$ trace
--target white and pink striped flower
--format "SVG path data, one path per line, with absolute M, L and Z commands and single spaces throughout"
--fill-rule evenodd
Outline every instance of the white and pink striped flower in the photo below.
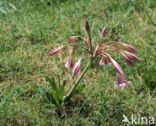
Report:
M 48 55 L 49 56 L 59 53 L 60 50 L 64 48 L 63 47 L 59 47 L 49 52 Z
M 121 55 L 126 63 L 132 66 L 134 66 L 132 62 L 133 61 L 141 61 L 137 56 L 133 54 L 137 52 L 135 48 L 132 46 L 128 44 L 116 41 L 104 42 L 102 44 L 102 37 L 103 39 L 105 32 L 106 34 L 106 27 L 104 27 L 100 33 L 100 36 L 98 44 L 94 47 L 93 46 L 92 40 L 95 40 L 91 38 L 91 34 L 90 33 L 91 31 L 88 20 L 85 23 L 85 28 L 89 37 L 85 38 L 82 36 L 70 36 L 68 39 L 68 44 L 62 47 L 59 47 L 55 49 L 48 53 L 49 56 L 52 55 L 56 54 L 65 47 L 72 46 L 73 48 L 72 52 L 70 55 L 71 58 L 69 58 L 65 65 L 66 68 L 73 68 L 72 72 L 72 76 L 75 77 L 77 74 L 79 72 L 82 58 L 83 55 L 88 55 L 89 61 L 93 61 L 95 62 L 92 62 L 92 66 L 97 60 L 99 64 L 99 65 L 103 65 L 107 66 L 108 64 L 112 64 L 116 70 L 118 72 L 116 76 L 116 80 L 115 87 L 117 88 L 121 88 L 128 87 L 126 86 L 131 84 L 125 79 L 125 77 L 124 73 L 119 63 L 115 59 L 113 53 L 120 54 L 122 54 Z M 74 54 L 78 48 L 82 48 L 82 55 L 80 59 L 75 63 L 74 56 Z M 85 42 L 84 44 L 78 43 L 75 42 L 76 39 L 82 40 Z M 101 58 L 100 61 L 96 59 Z M 94 43 L 96 43 L 95 41 Z
M 131 53 L 126 51 L 124 51 L 124 54 L 131 60 L 140 61 L 142 60 L 138 58 L 138 57 Z
M 72 72 L 72 76 L 75 77 L 78 72 L 79 72 L 81 63 L 82 57 L 75 63 L 75 65 Z
M 128 56 L 123 53 L 121 53 L 122 56 L 126 63 L 132 66 L 134 66 L 133 63 L 132 63 L 130 58 L 128 57 L 126 57 Z
M 126 80 L 125 76 L 118 73 L 117 72 L 116 77 L 114 88 L 125 88 L 129 86 L 130 84 L 131 86 L 131 82 Z
M 120 65 L 119 65 L 117 61 L 116 61 L 111 57 L 109 57 L 110 60 L 114 67 L 117 71 L 118 72 L 122 75 L 124 74 L 122 69 Z
M 136 53 L 136 51 L 133 46 L 130 45 L 125 43 L 122 43 L 122 44 L 125 49 L 126 50 L 130 52 Z
M 107 65 L 111 64 L 110 60 L 106 57 L 102 56 L 102 57 L 99 62 L 99 65 L 109 66 Z
M 101 32 L 101 37 L 103 37 L 106 30 L 106 28 L 105 26 Z
M 67 68 L 73 68 L 74 64 L 75 66 L 75 61 L 73 57 L 70 57 L 66 63 L 65 66 Z

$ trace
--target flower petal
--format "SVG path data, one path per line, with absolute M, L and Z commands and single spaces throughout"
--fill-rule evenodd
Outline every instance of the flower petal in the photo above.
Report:
M 119 73 L 123 75 L 124 74 L 121 67 L 120 66 L 117 62 L 118 61 L 116 61 L 112 58 L 110 56 L 110 60 L 114 67 Z
M 74 69 L 73 67 L 72 75 L 73 77 L 76 76 L 77 72 L 78 73 L 80 69 L 81 62 L 82 56 L 75 64 Z
M 126 63 L 132 66 L 134 66 L 132 62 L 131 63 L 131 59 L 128 58 L 125 54 L 121 53 L 122 56 Z
M 111 63 L 109 59 L 106 57 L 102 57 L 100 61 L 99 60 L 99 65 L 105 65 L 106 66 L 110 64 Z
M 125 76 L 118 73 L 117 72 L 116 77 L 114 88 L 124 88 L 128 87 L 131 83 L 131 82 L 126 80 Z
M 123 81 L 121 75 L 122 74 L 117 73 L 116 75 L 115 84 L 118 85 L 122 83 L 123 83 Z
M 124 43 L 123 44 L 124 48 L 128 51 L 131 52 L 136 53 L 136 51 L 134 47 L 128 44 Z
M 101 32 L 101 37 L 103 37 L 106 30 L 106 28 L 105 26 Z
M 133 54 L 129 52 L 125 52 L 125 54 L 128 58 L 132 60 L 140 61 L 142 60 L 138 58 L 138 57 Z
M 65 65 L 65 68 L 72 68 L 74 66 L 75 62 L 74 58 L 70 57 L 72 58 L 69 58 Z
M 56 54 L 64 47 L 59 47 L 53 50 L 48 53 L 48 56 Z

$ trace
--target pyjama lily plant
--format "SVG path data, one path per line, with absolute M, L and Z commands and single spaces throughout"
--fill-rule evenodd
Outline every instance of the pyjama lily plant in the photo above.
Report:
M 75 91 L 81 80 L 87 71 L 88 69 L 93 63 L 98 62 L 99 65 L 103 65 L 106 66 L 110 64 L 112 64 L 117 72 L 114 87 L 117 88 L 125 88 L 131 84 L 130 82 L 126 80 L 124 73 L 120 65 L 116 60 L 111 54 L 113 53 L 117 53 L 121 55 L 126 63 L 132 66 L 133 66 L 133 61 L 141 61 L 138 57 L 133 54 L 134 53 L 136 53 L 136 51 L 133 46 L 132 46 L 128 44 L 116 41 L 104 42 L 102 42 L 102 37 L 103 39 L 106 29 L 105 27 L 104 27 L 100 34 L 99 41 L 96 47 L 93 46 L 90 30 L 90 27 L 88 21 L 86 21 L 85 24 L 85 26 L 88 36 L 89 37 L 85 38 L 81 36 L 73 36 L 69 37 L 67 46 L 66 44 L 53 50 L 48 53 L 48 56 L 50 56 L 58 53 L 65 48 L 69 46 L 72 46 L 72 50 L 69 58 L 65 65 L 66 68 L 72 68 L 72 77 L 74 78 L 77 74 L 79 71 L 81 66 L 81 62 L 84 56 L 84 55 L 88 55 L 89 62 L 88 63 L 80 75 L 77 80 L 74 84 L 73 88 L 68 92 L 66 96 L 64 96 L 64 102 L 70 100 L 74 91 Z M 83 48 L 84 50 L 83 54 L 80 57 L 76 63 L 74 58 L 76 50 L 80 48 Z M 85 46 L 81 44 L 77 44 L 76 41 L 77 39 L 81 40 L 80 39 L 84 41 L 86 46 Z M 99 58 L 100 56 L 100 60 Z

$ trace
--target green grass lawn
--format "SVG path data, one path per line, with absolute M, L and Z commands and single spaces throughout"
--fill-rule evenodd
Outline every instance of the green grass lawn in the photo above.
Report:
M 101 126 L 106 125 L 110 126 L 125 125 L 127 124 L 122 122 L 123 114 L 130 118 L 132 114 L 156 118 L 156 0 L 80 0 L 68 0 L 64 1 L 58 0 L 50 0 L 1 0 L 0 3 L 0 126 L 48 126 L 52 125 L 71 126 Z M 66 44 L 69 36 L 74 35 L 82 35 L 87 36 L 84 25 L 85 19 L 89 20 L 91 27 L 91 33 L 93 37 L 94 44 L 96 44 L 99 37 L 99 30 L 106 26 L 107 30 L 103 41 L 121 41 L 133 45 L 137 50 L 137 56 L 141 58 L 143 62 L 139 63 L 135 63 L 135 67 L 129 67 L 119 56 L 118 58 L 128 80 L 132 81 L 132 85 L 125 89 L 114 89 L 115 72 L 113 67 L 100 67 L 98 70 L 94 68 L 87 73 L 81 83 L 81 85 L 85 85 L 85 88 L 79 93 L 85 97 L 81 105 L 69 108 L 70 110 L 70 114 L 65 114 L 65 118 L 60 118 L 55 111 L 54 107 L 44 102 L 38 90 L 38 86 L 45 86 L 47 90 L 49 86 L 45 79 L 46 75 L 55 77 L 59 74 L 61 75 L 65 73 L 68 80 L 67 90 L 71 87 L 71 71 L 63 68 L 68 56 L 68 53 L 60 53 L 56 56 L 48 57 L 47 53 L 62 44 Z M 82 67 L 84 67 L 83 63 L 84 63 L 88 60 L 83 60 Z

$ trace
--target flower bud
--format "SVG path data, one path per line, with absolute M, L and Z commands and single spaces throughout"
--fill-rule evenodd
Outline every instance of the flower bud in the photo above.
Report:
M 106 28 L 105 26 L 101 32 L 101 37 L 103 37 L 106 30 Z
M 86 30 L 89 34 L 90 33 L 90 29 L 88 21 L 86 19 L 85 26 Z
M 124 48 L 128 51 L 131 52 L 136 53 L 136 50 L 134 49 L 135 48 L 130 45 L 125 43 L 123 43 Z
M 113 58 L 110 58 L 110 60 L 114 67 L 117 71 L 118 72 L 122 75 L 124 74 L 121 67 L 120 66 Z
M 74 69 L 73 67 L 72 75 L 73 77 L 76 76 L 76 75 L 79 71 L 80 70 L 81 60 L 83 58 L 80 58 L 75 64 Z
M 63 49 L 63 47 L 59 47 L 53 50 L 48 53 L 48 56 L 56 54 L 62 49 Z
M 125 54 L 121 53 L 122 56 L 126 63 L 132 66 L 134 66 L 132 62 L 131 63 L 131 59 L 128 58 Z
M 138 57 L 133 54 L 129 52 L 125 52 L 125 54 L 128 58 L 132 60 L 140 61 L 142 60 L 138 58 Z
M 68 41 L 73 43 L 77 37 L 78 36 L 70 36 L 68 39 Z

